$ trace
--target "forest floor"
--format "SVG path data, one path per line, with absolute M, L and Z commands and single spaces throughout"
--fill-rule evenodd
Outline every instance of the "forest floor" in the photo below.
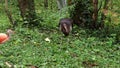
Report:
M 119 26 L 114 29 L 113 28 L 101 30 L 93 30 L 82 28 L 75 27 L 74 26 L 73 31 L 68 37 L 64 37 L 62 33 L 58 30 L 57 25 L 57 24 L 59 24 L 54 22 L 58 22 L 60 17 L 58 16 L 57 18 L 57 13 L 52 13 L 45 16 L 49 16 L 46 19 L 46 20 L 41 23 L 43 25 L 39 28 L 33 28 L 31 29 L 19 26 L 14 29 L 15 33 L 16 34 L 13 34 L 9 41 L 3 44 L 0 44 L 0 67 L 3 68 L 8 68 L 9 65 L 12 65 L 16 67 L 17 68 L 27 68 L 31 66 L 35 66 L 39 68 L 93 68 L 91 67 L 100 68 L 120 68 L 120 45 L 118 41 L 116 41 L 117 29 L 120 29 Z M 9 28 L 10 28 L 9 20 L 7 18 L 5 14 L 1 13 L 0 14 L 0 32 L 5 32 Z M 117 17 L 120 18 L 120 16 Z M 43 19 L 45 19 L 44 16 Z M 116 24 L 118 22 L 117 20 Z M 107 32 L 105 31 L 108 30 Z

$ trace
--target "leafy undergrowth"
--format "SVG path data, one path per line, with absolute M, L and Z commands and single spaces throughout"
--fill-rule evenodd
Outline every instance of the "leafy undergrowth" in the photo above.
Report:
M 69 15 L 63 11 L 62 15 L 60 15 L 60 12 L 55 12 L 57 11 L 52 12 L 48 10 L 44 11 L 37 10 L 38 15 L 40 15 L 43 19 L 44 21 L 40 23 L 42 24 L 40 28 L 35 28 L 31 29 L 19 26 L 15 28 L 15 34 L 12 35 L 10 40 L 3 44 L 0 44 L 0 68 L 8 68 L 9 65 L 13 65 L 16 68 L 24 68 L 35 67 L 35 66 L 39 68 L 93 68 L 119 68 L 120 66 L 120 46 L 119 42 L 120 38 L 120 30 L 119 32 L 120 27 L 118 25 L 118 20 L 120 17 L 114 17 L 114 22 L 110 24 L 108 21 L 108 25 L 110 28 L 105 27 L 107 28 L 99 30 L 94 30 L 86 29 L 75 27 L 74 26 L 73 31 L 68 37 L 64 37 L 63 35 L 57 28 L 58 22 L 60 18 L 66 17 Z M 1 13 L 0 20 L 0 32 L 5 32 L 10 26 L 9 22 L 3 13 Z M 117 23 L 117 27 L 116 25 L 115 28 L 111 27 L 113 23 Z M 18 24 L 20 24 L 19 21 Z
M 102 67 L 115 68 L 119 68 L 120 66 L 120 51 L 119 53 L 120 48 L 119 44 L 114 44 L 114 40 L 113 36 L 107 37 L 94 36 L 100 31 L 96 31 L 96 33 L 92 33 L 92 31 L 85 29 L 79 28 L 79 29 L 72 32 L 69 37 L 64 37 L 58 30 L 50 28 L 36 28 L 32 29 L 24 28 L 16 28 L 15 31 L 15 33 L 9 41 L 5 43 L 0 45 L 0 65 L 2 68 L 6 68 L 9 67 L 5 64 L 8 63 L 11 65 L 13 65 L 18 68 L 26 68 L 30 66 L 35 66 L 40 68 L 44 67 L 42 68 L 70 68 L 89 67 L 87 68 L 93 67 L 104 68 Z M 47 37 L 47 41 L 46 39 Z

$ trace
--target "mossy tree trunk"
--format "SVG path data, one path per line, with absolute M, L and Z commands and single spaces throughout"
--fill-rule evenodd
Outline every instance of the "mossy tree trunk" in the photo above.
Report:
M 39 24 L 37 20 L 36 19 L 37 17 L 36 16 L 35 9 L 34 0 L 18 0 L 19 8 L 21 12 L 21 15 L 24 21 L 27 21 L 23 23 L 26 25 L 35 26 L 37 26 Z
M 44 6 L 46 10 L 48 7 L 48 0 L 44 0 Z
M 72 5 L 72 0 L 67 0 L 67 5 L 69 5 L 67 6 Z
M 58 9 L 60 10 L 66 6 L 67 6 L 67 2 L 66 4 L 67 0 L 57 0 Z
M 90 27 L 91 26 L 92 18 L 92 13 L 93 15 L 92 11 L 93 11 L 91 8 L 92 4 L 92 0 L 79 0 L 75 1 L 75 6 L 74 7 L 70 12 L 70 17 L 73 19 L 74 23 L 75 24 L 82 27 Z
M 5 11 L 8 18 L 13 29 L 15 26 L 16 22 L 14 20 L 12 16 L 12 14 L 8 6 L 8 0 L 5 0 Z
M 70 12 L 70 17 L 73 19 L 74 23 L 75 24 L 82 27 L 87 27 L 93 29 L 98 29 L 104 27 L 104 23 L 100 21 L 98 14 L 99 14 L 99 10 L 101 9 L 102 3 L 102 1 L 99 7 L 98 4 L 98 0 L 76 0 L 75 2 L 75 6 L 74 7 Z M 103 21 L 104 16 L 102 19 Z M 107 1 L 109 0 L 105 0 Z
M 93 27 L 92 25 L 93 28 L 97 28 L 97 24 L 98 14 L 98 0 L 93 0 L 93 17 L 92 15 L 93 21 L 93 25 L 92 23 Z

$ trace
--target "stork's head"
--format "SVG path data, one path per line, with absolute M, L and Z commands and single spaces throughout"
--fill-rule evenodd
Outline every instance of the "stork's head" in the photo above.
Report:
M 11 36 L 9 35 L 14 34 L 14 31 L 10 29 L 8 29 L 7 32 L 8 36 Z

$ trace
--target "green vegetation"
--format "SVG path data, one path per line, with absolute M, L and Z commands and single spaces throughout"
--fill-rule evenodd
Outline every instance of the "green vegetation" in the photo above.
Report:
M 12 9 L 15 11 L 12 11 L 14 18 L 19 19 L 17 23 L 18 23 L 18 26 L 14 28 L 15 33 L 8 42 L 4 43 L 5 44 L 0 44 L 0 66 L 1 68 L 5 68 L 9 67 L 4 63 L 7 62 L 11 64 L 16 66 L 16 68 L 28 68 L 30 65 L 39 67 L 40 68 L 89 68 L 93 67 L 98 68 L 120 68 L 120 46 L 119 42 L 120 38 L 120 24 L 119 26 L 120 20 L 120 10 L 116 8 L 120 8 L 118 5 L 119 5 L 120 1 L 115 0 L 115 6 L 112 7 L 115 8 L 110 11 L 108 17 L 109 15 L 112 19 L 112 23 L 108 23 L 110 22 L 106 20 L 104 29 L 95 30 L 91 30 L 86 28 L 80 28 L 76 26 L 74 26 L 72 34 L 71 33 L 68 37 L 64 37 L 62 33 L 58 30 L 58 22 L 60 18 L 66 17 L 70 16 L 69 15 L 67 11 L 66 13 L 67 9 L 66 7 L 64 11 L 63 10 L 61 15 L 59 11 L 58 12 L 56 7 L 52 9 L 49 7 L 47 10 L 43 8 L 43 6 L 36 2 L 36 10 L 38 17 L 42 18 L 44 20 L 42 21 L 41 22 L 41 26 L 32 28 L 32 29 L 24 27 L 21 24 L 21 19 L 18 14 L 19 13 L 17 8 L 13 6 L 12 5 Z M 4 11 L 3 7 L 3 5 L 0 5 L 0 10 L 2 9 L 3 11 L 0 11 L 0 28 L 0 32 L 5 32 L 8 28 L 12 27 L 11 26 L 7 17 Z M 16 11 L 17 13 L 13 13 Z M 45 39 L 48 38 L 48 40 Z M 57 4 L 52 4 L 55 5 Z

